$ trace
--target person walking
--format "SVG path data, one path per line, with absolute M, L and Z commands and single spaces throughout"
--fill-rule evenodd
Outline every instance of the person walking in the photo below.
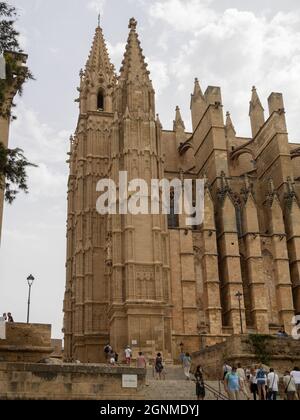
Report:
M 251 393 L 253 396 L 253 400 L 256 401 L 257 399 L 258 392 L 257 381 L 257 377 L 256 379 L 257 373 L 257 369 L 253 366 L 250 371 L 250 378 L 249 376 L 250 388 Z
M 296 386 L 297 393 L 298 397 L 298 400 L 300 400 L 300 371 L 299 367 L 295 367 L 291 373 L 291 375 L 294 379 Z
M 202 401 L 204 400 L 206 395 L 205 386 L 203 375 L 203 371 L 201 367 L 202 366 L 198 366 L 194 375 L 195 376 L 196 384 L 196 395 L 198 400 Z
M 285 388 L 285 392 L 287 400 L 295 400 L 296 392 L 296 385 L 294 377 L 287 371 L 284 376 L 283 381 Z
M 240 394 L 243 394 L 246 399 L 246 400 L 250 400 L 249 393 L 248 395 L 247 380 L 246 373 L 244 369 L 242 367 L 240 363 L 238 365 L 237 373 L 239 377 L 240 381 Z
M 189 353 L 186 353 L 183 359 L 183 363 L 184 373 L 186 377 L 186 380 L 190 380 L 190 373 L 191 365 L 192 361 Z
M 240 400 L 240 391 L 241 387 L 240 383 L 240 379 L 237 373 L 237 368 L 233 367 L 231 372 L 227 374 L 227 375 L 225 379 L 225 389 L 228 394 L 230 400 Z
M 271 400 L 276 401 L 279 390 L 279 377 L 275 372 L 273 368 L 272 369 L 271 367 L 270 372 L 267 377 L 267 383 L 268 387 L 267 400 Z
M 267 380 L 267 376 L 262 364 L 261 364 L 257 372 L 256 376 L 257 380 L 258 394 L 259 394 L 260 400 L 266 400 L 266 390 Z
M 163 361 L 161 353 L 158 353 L 155 361 L 155 365 L 156 379 L 161 380 L 164 369 Z
M 132 355 L 132 351 L 129 345 L 128 345 L 125 350 L 125 352 L 124 350 L 125 356 L 126 364 L 130 366 L 131 364 Z
M 137 366 L 137 368 L 145 369 L 147 368 L 147 364 L 146 359 L 142 352 L 139 352 L 139 353 L 136 364 Z
M 228 373 L 230 373 L 232 371 L 232 367 L 225 361 L 223 367 L 223 381 L 224 381 Z

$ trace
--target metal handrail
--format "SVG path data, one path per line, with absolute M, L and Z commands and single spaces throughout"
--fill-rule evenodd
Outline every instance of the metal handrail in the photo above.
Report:
M 225 401 L 229 401 L 229 398 L 227 396 L 216 390 L 212 387 L 209 385 L 205 384 L 205 389 L 210 392 L 219 400 L 219 399 Z

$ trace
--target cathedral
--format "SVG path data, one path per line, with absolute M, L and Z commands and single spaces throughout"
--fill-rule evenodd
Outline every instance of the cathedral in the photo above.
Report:
M 300 312 L 300 144 L 289 143 L 282 93 L 271 93 L 268 99 L 269 110 L 267 116 L 254 86 L 249 110 L 252 138 L 242 138 L 237 135 L 230 114 L 224 114 L 220 87 L 209 86 L 204 92 L 196 78 L 191 101 L 192 132 L 187 132 L 178 106 L 172 131 L 164 131 L 155 107 L 155 93 L 137 32 L 137 21 L 132 18 L 129 24 L 129 35 L 120 73 L 116 73 L 109 57 L 101 27 L 97 27 L 91 51 L 84 71 L 80 73 L 78 124 L 70 146 L 69 161 L 66 284 L 64 308 L 65 359 L 89 363 L 104 362 L 103 348 L 108 342 L 119 354 L 130 344 L 135 355 L 139 350 L 151 356 L 161 351 L 165 360 L 177 360 L 182 349 L 193 352 L 226 340 L 229 336 L 249 333 L 274 334 L 283 326 L 291 334 L 293 317 Z M 98 180 L 108 178 L 117 181 L 120 171 L 127 171 L 129 179 L 141 178 L 150 183 L 152 179 L 205 179 L 204 221 L 200 226 L 187 226 L 182 215 L 132 215 L 128 214 L 100 215 L 96 209 Z

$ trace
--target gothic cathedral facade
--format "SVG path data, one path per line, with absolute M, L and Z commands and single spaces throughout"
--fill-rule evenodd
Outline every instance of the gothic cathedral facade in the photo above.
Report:
M 67 242 L 67 275 L 64 308 L 65 359 L 86 362 L 103 362 L 103 347 L 109 342 L 118 353 L 127 346 L 150 355 L 160 351 L 167 360 L 177 359 L 181 349 L 196 351 L 224 340 L 230 335 L 245 332 L 272 334 L 282 326 L 290 333 L 294 315 L 300 311 L 300 144 L 289 143 L 282 94 L 272 93 L 269 98 L 269 114 L 268 119 L 254 87 L 250 104 L 251 138 L 238 138 L 229 113 L 224 117 L 220 88 L 211 86 L 203 93 L 197 78 L 191 100 L 192 132 L 187 132 L 178 107 L 176 111 L 173 131 L 164 131 L 155 109 L 155 94 L 137 33 L 135 19 L 130 19 L 130 30 L 122 67 L 118 76 L 110 60 L 101 28 L 97 27 L 91 51 L 84 71 L 80 73 L 79 102 L 80 113 L 75 134 L 71 139 L 69 162 Z M 150 183 L 152 179 L 174 178 L 205 179 L 205 207 L 203 224 L 194 228 L 186 227 L 184 218 L 164 215 L 99 215 L 96 209 L 97 194 L 96 187 L 99 180 L 108 178 L 117 181 L 120 171 L 127 171 L 129 179 L 141 178 Z

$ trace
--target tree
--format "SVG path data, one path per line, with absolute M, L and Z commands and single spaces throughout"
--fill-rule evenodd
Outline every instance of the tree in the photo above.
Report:
M 15 25 L 17 14 L 15 7 L 11 6 L 4 2 L 0 2 L 0 54 L 4 54 L 6 62 L 6 80 L 0 80 L 0 115 L 6 117 L 11 117 L 10 109 L 15 106 L 12 102 L 8 109 L 4 105 L 5 99 L 8 93 L 12 90 L 20 95 L 22 94 L 22 88 L 24 83 L 30 79 L 34 79 L 32 74 L 28 68 L 22 65 L 19 59 L 19 57 L 23 52 L 20 47 L 18 38 L 20 33 L 15 30 Z
M 27 167 L 36 167 L 36 165 L 30 163 L 27 159 L 23 154 L 23 150 L 18 148 L 14 149 L 9 149 L 5 147 L 1 142 L 0 144 L 0 173 L 2 176 L 0 179 L 0 186 L 5 192 L 5 200 L 11 204 L 15 199 L 19 191 L 24 191 L 22 192 L 28 193 L 27 179 L 27 175 L 26 171 Z
M 19 33 L 15 30 L 14 25 L 17 16 L 16 9 L 4 2 L 0 2 L 0 52 L 9 51 L 22 52 L 19 45 L 18 39 Z
M 19 34 L 14 27 L 17 16 L 16 9 L 4 2 L 0 2 L 0 53 L 4 55 L 6 63 L 6 80 L 0 80 L 0 117 L 10 119 L 16 119 L 11 114 L 11 108 L 15 106 L 11 99 L 16 94 L 22 95 L 22 88 L 24 83 L 33 77 L 29 69 L 22 65 L 22 60 L 20 60 L 20 56 L 23 52 L 20 47 L 18 39 Z M 12 203 L 15 199 L 19 191 L 28 192 L 27 179 L 27 175 L 26 171 L 28 167 L 36 167 L 36 165 L 30 163 L 24 155 L 21 148 L 11 149 L 5 147 L 0 136 L 0 187 L 4 192 L 5 199 L 8 203 Z

